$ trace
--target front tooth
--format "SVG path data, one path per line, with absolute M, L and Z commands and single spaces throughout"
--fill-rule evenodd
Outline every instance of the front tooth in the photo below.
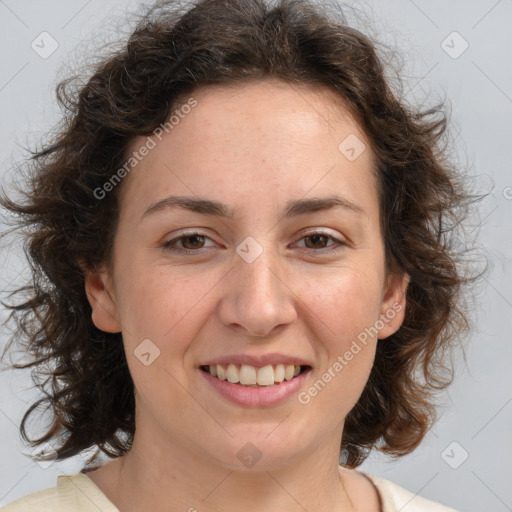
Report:
M 213 365 L 209 366 L 209 371 L 212 376 L 216 377 L 217 375 L 217 369 L 216 365 Z
M 240 384 L 247 385 L 256 385 L 257 381 L 256 369 L 252 366 L 247 365 L 243 364 L 240 369 L 239 378 Z
M 290 380 L 292 379 L 294 375 L 295 367 L 294 365 L 286 365 L 285 370 L 285 380 Z
M 223 366 L 221 365 L 216 365 L 217 377 L 221 380 L 226 380 L 226 371 L 225 371 Z
M 263 386 L 274 385 L 274 371 L 272 365 L 268 365 L 264 367 L 262 367 L 258 370 L 257 377 L 257 384 Z
M 239 371 L 236 365 L 232 364 L 229 364 L 227 369 L 226 376 L 228 381 L 232 383 L 239 383 L 240 377 Z
M 299 375 L 300 371 L 300 366 L 295 366 L 294 371 L 294 377 L 297 377 L 295 376 Z
M 275 366 L 274 379 L 274 383 L 278 383 L 282 382 L 285 378 L 285 368 L 283 364 L 279 364 Z

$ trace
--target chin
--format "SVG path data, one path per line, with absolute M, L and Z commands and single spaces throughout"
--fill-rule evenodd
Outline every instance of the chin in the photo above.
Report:
M 211 450 L 212 455 L 229 470 L 238 471 L 276 471 L 292 464 L 295 460 L 300 458 L 300 447 L 304 447 L 304 439 L 299 439 L 298 434 L 295 443 L 295 436 L 290 435 L 285 429 L 279 430 L 280 426 L 273 424 L 270 428 L 267 424 L 259 428 L 252 427 L 249 432 L 242 429 L 240 433 L 230 438 L 226 433 L 225 443 L 220 444 L 218 438 L 215 448 Z

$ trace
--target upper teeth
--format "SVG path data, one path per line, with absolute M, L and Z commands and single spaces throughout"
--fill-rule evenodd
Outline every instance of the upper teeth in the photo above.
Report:
M 223 365 L 212 365 L 208 367 L 210 374 L 222 380 L 226 380 L 232 383 L 239 383 L 245 385 L 257 385 L 266 386 L 281 382 L 284 380 L 290 380 L 300 373 L 300 366 L 291 364 L 283 365 L 285 364 L 269 365 L 259 368 L 249 365 L 241 365 L 229 364 L 226 369 Z

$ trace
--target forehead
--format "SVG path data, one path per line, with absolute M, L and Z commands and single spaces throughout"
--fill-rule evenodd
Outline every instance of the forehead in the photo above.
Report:
M 201 87 L 174 105 L 171 129 L 156 136 L 149 136 L 156 144 L 123 181 L 121 201 L 139 210 L 167 193 L 215 197 L 229 204 L 245 203 L 260 193 L 279 202 L 281 196 L 304 196 L 310 190 L 316 193 L 330 192 L 335 185 L 343 186 L 350 196 L 358 189 L 367 189 L 373 182 L 373 161 L 368 141 L 363 131 L 346 107 L 342 98 L 327 87 L 290 84 L 272 79 L 227 86 L 213 86 Z M 346 139 L 358 151 L 367 148 L 353 161 L 343 153 Z M 146 143 L 147 137 L 137 137 L 130 145 L 128 155 Z M 195 105 L 191 109 L 182 105 Z

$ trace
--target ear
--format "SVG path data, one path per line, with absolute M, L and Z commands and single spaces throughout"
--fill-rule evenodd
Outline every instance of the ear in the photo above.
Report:
M 407 288 L 411 277 L 405 273 L 388 273 L 386 279 L 386 287 L 383 295 L 379 325 L 383 325 L 378 334 L 378 339 L 383 339 L 388 337 L 398 331 L 404 320 L 405 316 Z
M 87 297 L 92 309 L 92 321 L 97 328 L 103 331 L 113 333 L 121 332 L 121 326 L 118 320 L 115 298 L 112 288 L 110 277 L 107 271 L 103 266 L 99 271 L 92 271 L 81 262 L 80 265 L 85 277 L 85 289 Z

